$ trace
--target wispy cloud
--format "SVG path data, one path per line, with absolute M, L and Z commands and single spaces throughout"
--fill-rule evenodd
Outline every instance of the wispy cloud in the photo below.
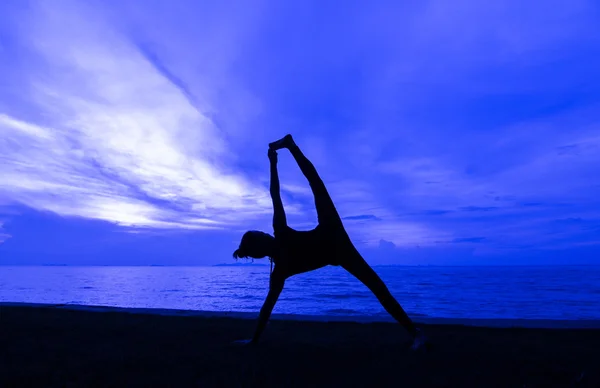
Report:
M 542 145 L 538 152 L 530 152 L 515 164 L 504 157 L 505 165 L 497 164 L 492 171 L 478 164 L 471 172 L 465 164 L 463 156 L 448 153 L 440 157 L 423 160 L 406 159 L 393 162 L 385 162 L 380 165 L 382 173 L 392 176 L 400 176 L 406 183 L 406 188 L 397 192 L 407 205 L 404 211 L 407 217 L 444 230 L 456 237 L 449 242 L 467 242 L 463 236 L 483 232 L 487 238 L 480 242 L 495 251 L 513 248 L 539 248 L 564 247 L 564 243 L 556 244 L 560 240 L 597 242 L 598 237 L 577 227 L 551 226 L 555 218 L 582 217 L 595 225 L 600 225 L 599 201 L 600 187 L 594 178 L 594 172 L 600 164 L 597 139 L 598 128 L 593 124 L 596 116 L 588 116 L 589 122 L 581 127 L 565 121 L 565 128 L 570 128 L 568 141 L 562 131 L 549 127 L 554 118 L 549 118 L 546 123 L 532 123 L 529 131 L 538 131 L 541 124 L 546 130 L 545 135 L 537 141 Z M 581 145 L 581 153 L 568 155 L 557 151 L 565 141 Z M 494 143 L 480 143 L 481 147 L 489 149 L 489 154 L 502 158 Z M 527 127 L 519 127 L 524 131 L 528 131 Z M 558 234 L 549 232 L 554 229 Z
M 79 16 L 86 15 L 86 9 L 68 10 L 41 7 L 28 18 L 32 27 L 25 38 L 46 66 L 30 69 L 28 80 L 36 109 L 49 119 L 32 121 L 25 117 L 4 113 L 0 115 L 0 146 L 2 177 L 0 191 L 3 197 L 39 210 L 48 210 L 63 215 L 101 219 L 129 226 L 156 227 L 215 228 L 268 214 L 272 209 L 265 187 L 258 186 L 243 175 L 228 168 L 228 145 L 221 132 L 199 107 L 192 104 L 181 85 L 150 61 L 147 56 L 116 31 L 96 20 L 91 26 Z
M 4 221 L 2 220 L 0 220 L 0 244 L 7 240 L 10 236 L 4 232 L 3 227 Z
M 363 214 L 365 215 L 360 215 L 352 216 L 342 217 L 342 219 L 347 220 L 372 220 L 377 221 L 381 220 L 380 218 L 374 215 L 370 214 Z

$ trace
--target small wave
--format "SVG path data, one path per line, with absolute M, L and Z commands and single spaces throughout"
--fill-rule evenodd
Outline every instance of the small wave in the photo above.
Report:
M 280 297 L 280 300 L 285 301 L 308 301 L 312 300 L 310 298 L 300 297 Z
M 350 299 L 369 298 L 370 296 L 371 295 L 361 294 L 316 294 L 313 296 L 317 298 L 330 299 L 328 298 L 340 300 L 341 299 Z
M 89 286 L 82 286 L 84 287 L 80 287 L 80 289 L 92 289 L 95 287 Z
M 324 286 L 327 287 L 338 288 L 347 288 L 349 287 L 349 283 L 347 282 L 325 282 Z
M 359 311 L 351 309 L 330 309 L 323 311 L 327 314 L 338 314 L 342 315 L 343 314 L 348 315 L 346 314 L 354 315 L 359 314 Z
M 240 296 L 235 298 L 235 299 L 250 300 L 262 300 L 263 298 L 258 296 L 250 295 L 243 295 L 245 296 Z

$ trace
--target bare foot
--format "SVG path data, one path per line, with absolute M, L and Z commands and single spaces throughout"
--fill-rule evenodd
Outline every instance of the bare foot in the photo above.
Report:
M 275 150 L 281 149 L 284 148 L 289 148 L 289 147 L 294 145 L 295 144 L 293 139 L 291 135 L 289 134 L 288 134 L 281 139 L 271 143 L 269 143 L 269 148 Z
M 417 333 L 411 345 L 411 350 L 428 349 L 430 349 L 431 345 L 428 339 L 420 329 L 417 329 Z

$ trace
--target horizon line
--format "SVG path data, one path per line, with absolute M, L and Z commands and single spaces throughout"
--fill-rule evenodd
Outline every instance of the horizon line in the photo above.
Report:
M 230 263 L 200 264 L 50 264 L 8 264 L 0 263 L 0 267 L 208 267 L 231 266 L 268 266 L 268 264 L 258 263 L 240 263 L 242 264 Z M 371 264 L 372 267 L 544 267 L 559 266 L 563 267 L 567 266 L 571 267 L 578 266 L 595 267 L 600 266 L 600 263 L 596 264 L 576 264 L 554 263 L 534 264 L 530 263 L 524 264 L 513 263 L 507 264 L 493 264 L 477 263 L 475 264 Z

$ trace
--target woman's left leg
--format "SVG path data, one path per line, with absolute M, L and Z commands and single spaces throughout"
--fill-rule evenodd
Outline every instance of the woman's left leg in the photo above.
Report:
M 377 274 L 354 248 L 352 252 L 342 258 L 340 265 L 359 280 L 371 290 L 388 313 L 406 329 L 413 339 L 416 337 L 418 332 L 413 322 L 390 292 L 385 284 Z

